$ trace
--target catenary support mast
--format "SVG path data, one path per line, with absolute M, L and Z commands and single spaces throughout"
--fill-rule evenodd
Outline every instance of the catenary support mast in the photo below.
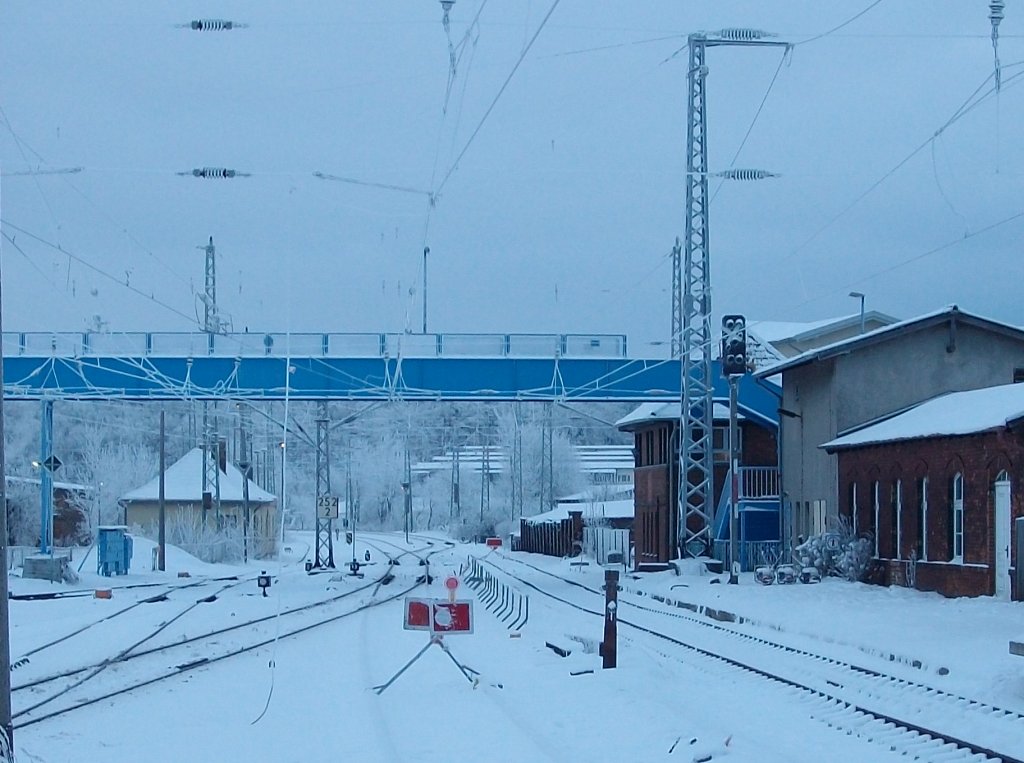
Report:
M 333 556 L 332 519 L 325 515 L 324 501 L 330 497 L 329 424 L 327 401 L 319 401 L 316 423 L 316 462 L 315 466 L 317 510 L 316 525 L 316 556 L 315 567 L 319 569 L 335 567 Z
M 706 107 L 706 48 L 724 46 L 762 46 L 789 47 L 788 43 L 766 39 L 768 33 L 751 29 L 725 29 L 714 33 L 695 33 L 688 36 L 688 97 L 686 207 L 683 265 L 681 395 L 679 432 L 677 515 L 673 524 L 676 538 L 670 538 L 681 556 L 699 556 L 709 552 L 712 536 L 712 438 L 713 408 L 710 264 L 709 249 L 707 112 Z

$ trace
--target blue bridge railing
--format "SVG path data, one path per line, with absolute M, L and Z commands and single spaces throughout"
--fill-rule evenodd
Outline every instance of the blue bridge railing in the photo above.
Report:
M 520 333 L 494 334 L 457 333 L 427 334 L 392 333 L 237 333 L 211 334 L 198 332 L 2 332 L 2 346 L 4 357 L 81 357 L 94 356 L 123 357 L 193 357 L 206 356 L 247 357 L 270 356 L 362 358 L 397 357 L 433 358 L 445 357 L 596 358 L 627 358 L 627 338 L 621 334 L 542 334 Z

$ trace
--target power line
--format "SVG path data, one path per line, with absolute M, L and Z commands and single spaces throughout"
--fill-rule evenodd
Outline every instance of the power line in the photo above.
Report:
M 561 0 L 554 0 L 551 6 L 532 37 L 522 51 L 515 64 L 498 91 L 464 146 L 434 192 L 435 199 L 439 194 L 457 168 L 459 163 L 468 150 L 494 108 L 531 48 L 559 4 Z
M 157 256 L 136 237 L 126 227 L 97 205 L 93 200 L 66 177 L 61 177 L 65 184 L 86 201 L 92 208 L 105 217 L 107 221 L 119 228 L 122 233 L 140 249 L 172 275 L 191 289 L 191 285 L 188 279 L 178 273 L 171 267 Z M 32 154 L 43 164 L 49 164 L 47 160 L 29 143 L 15 135 L 8 120 L 7 126 L 15 140 Z M 78 167 L 38 170 L 33 174 L 58 174 L 62 175 L 77 174 L 86 170 L 86 167 Z
M 70 251 L 4 219 L 0 219 L 1 224 L 26 236 L 63 254 L 96 273 L 168 310 L 178 316 L 183 318 L 191 324 L 195 322 L 193 317 L 186 314 L 166 303 L 159 300 L 152 294 L 148 294 L 114 276 Z M 5 233 L 4 237 L 10 240 Z
M 791 48 L 787 46 L 784 51 L 782 56 L 769 84 L 748 128 L 729 165 L 730 169 L 735 167 L 736 162 L 747 141 L 753 130 L 778 77 L 782 67 L 786 60 Z M 724 176 L 719 182 L 709 202 L 713 203 L 724 184 Z
M 339 176 L 317 171 L 313 173 L 313 176 L 323 180 L 327 180 L 362 186 L 426 196 L 433 201 L 436 195 L 430 191 L 413 187 L 367 181 L 349 177 Z
M 59 289 L 59 287 L 35 262 L 16 242 L 16 241 L 5 232 L 1 234 L 26 260 L 31 267 L 38 272 L 49 285 L 55 289 Z
M 806 306 L 831 295 L 845 292 L 848 288 L 860 285 L 880 276 L 890 273 L 905 266 L 942 252 L 972 238 L 986 233 L 1024 217 L 1024 209 L 1001 219 L 995 222 L 912 256 L 899 261 L 881 269 L 871 272 L 836 289 L 825 291 L 818 296 L 788 306 L 790 311 Z
M 936 130 L 931 136 L 921 143 L 863 191 L 835 215 L 819 227 L 792 251 L 779 260 L 780 264 L 790 260 L 851 210 L 897 172 L 919 153 L 961 118 L 976 108 L 997 91 L 991 88 L 975 100 L 975 97 L 994 76 L 990 73 L 945 123 Z M 1024 75 L 1024 70 L 1007 79 L 1003 84 L 1005 86 Z M 1024 65 L 1023 61 L 1004 66 L 1003 70 Z
M 875 0 L 871 4 L 856 14 L 840 24 L 822 33 L 797 43 L 795 45 L 803 45 L 823 38 L 841 29 L 860 18 L 882 2 L 882 0 Z

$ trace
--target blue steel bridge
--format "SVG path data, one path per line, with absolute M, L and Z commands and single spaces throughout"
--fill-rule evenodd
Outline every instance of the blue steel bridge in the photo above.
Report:
M 248 399 L 373 400 L 385 399 L 483 401 L 537 400 L 628 401 L 680 399 L 680 361 L 631 357 L 625 334 L 513 334 L 269 333 L 141 332 L 111 333 L 75 332 L 3 332 L 2 338 L 5 400 L 93 398 L 159 400 L 243 398 Z

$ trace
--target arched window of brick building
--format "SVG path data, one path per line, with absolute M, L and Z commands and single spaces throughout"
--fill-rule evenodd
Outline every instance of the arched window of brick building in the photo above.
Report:
M 928 476 L 922 476 L 917 481 L 917 506 L 918 512 L 917 545 L 918 556 L 921 561 L 927 561 L 928 557 L 927 540 L 928 512 Z
M 953 476 L 951 483 L 950 524 L 951 542 L 950 546 L 952 555 L 950 561 L 957 563 L 962 563 L 964 559 L 964 482 L 962 473 L 958 472 Z
M 896 479 L 892 484 L 891 492 L 890 541 L 890 558 L 895 559 L 901 559 L 902 511 L 902 479 Z
M 880 482 L 876 480 L 872 483 L 873 519 L 873 525 L 872 530 L 874 537 L 874 556 L 879 559 L 879 530 L 880 508 Z

